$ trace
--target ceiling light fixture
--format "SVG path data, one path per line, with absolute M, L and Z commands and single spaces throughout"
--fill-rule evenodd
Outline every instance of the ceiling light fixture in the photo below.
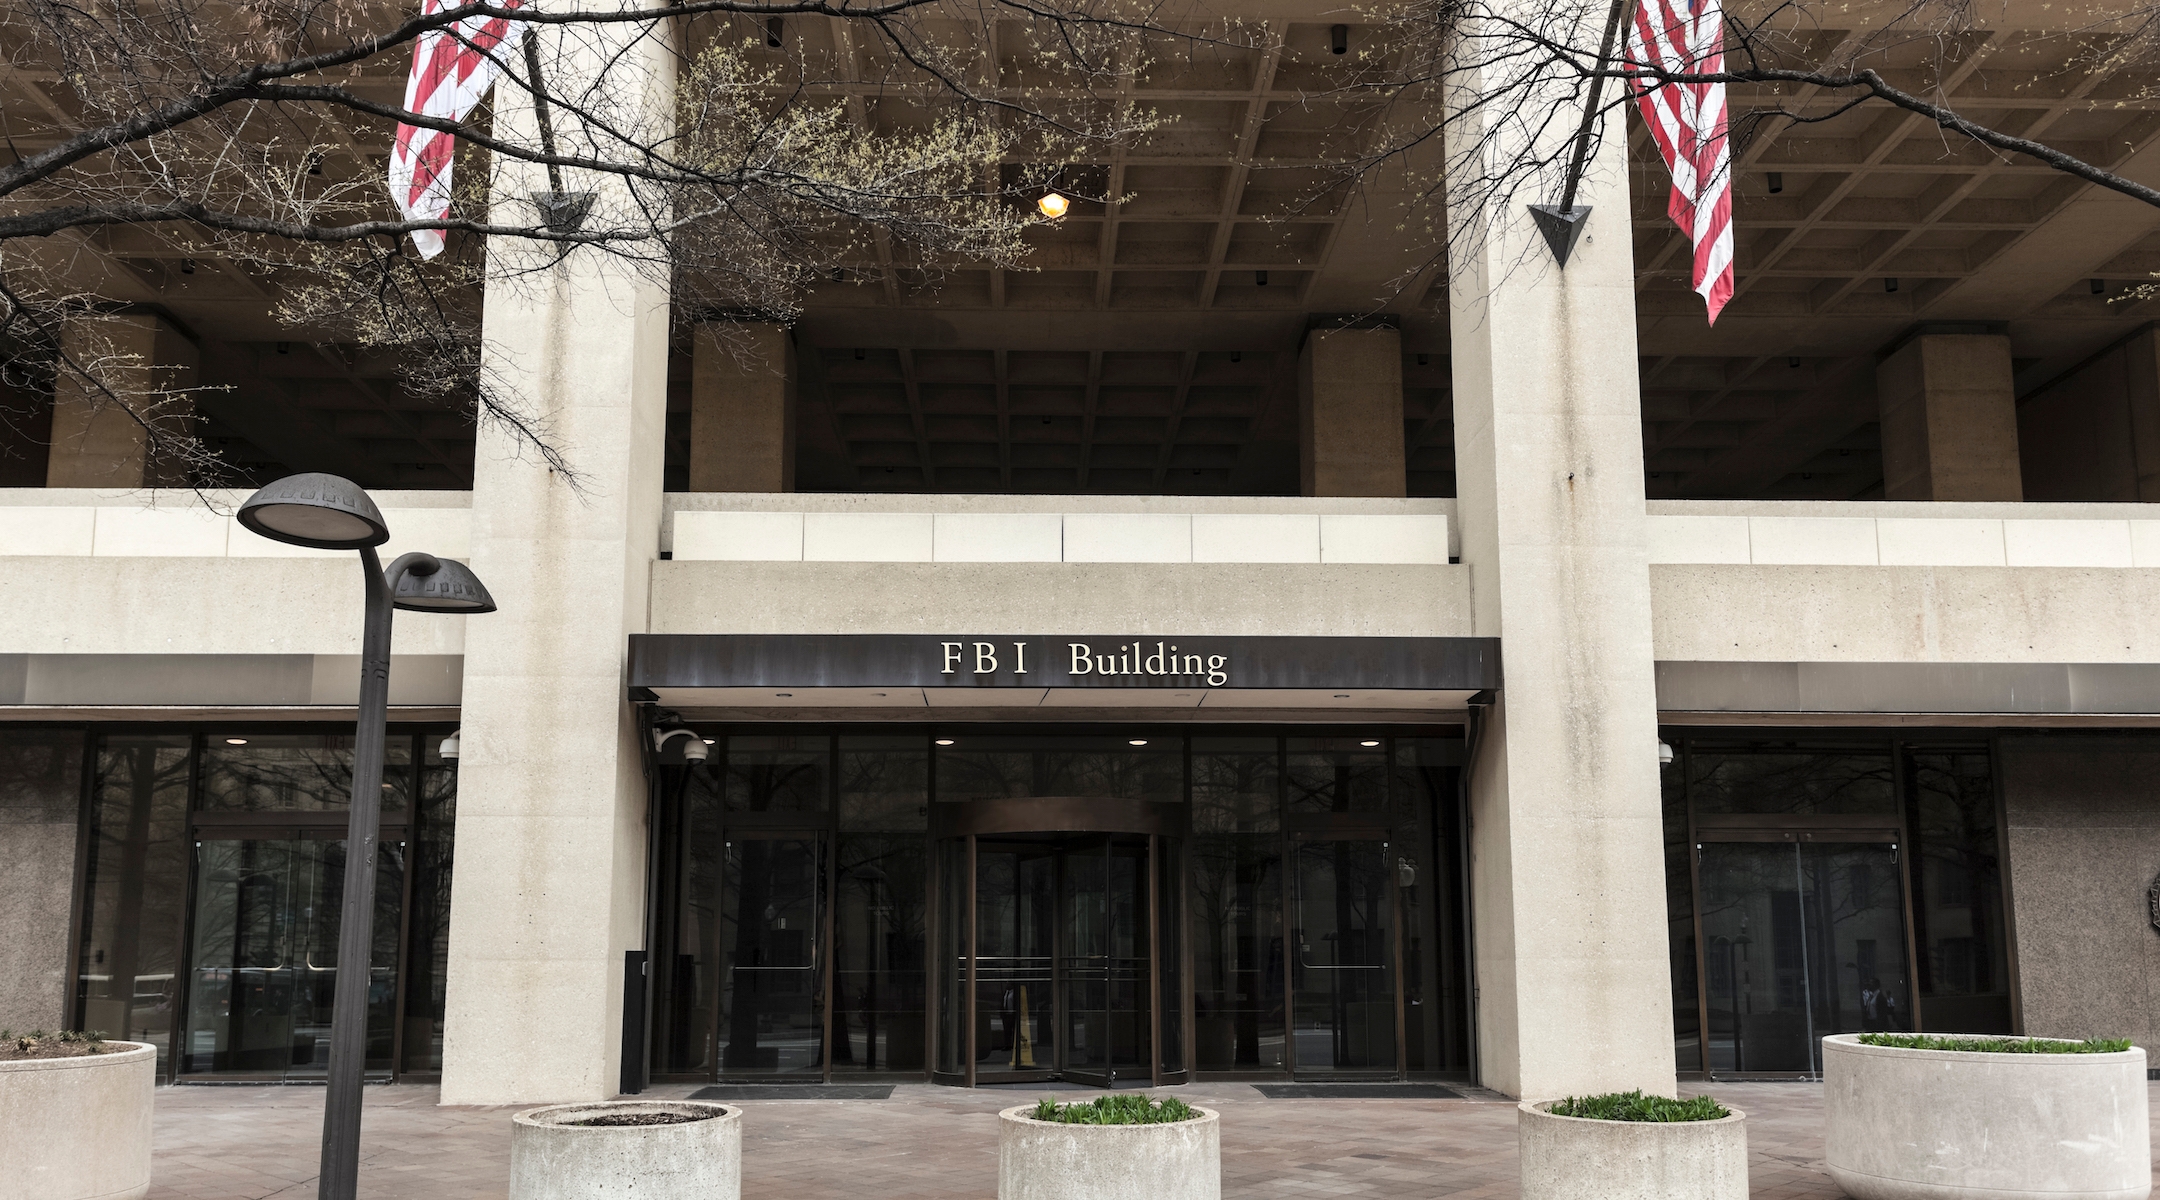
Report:
M 248 739 L 239 737 L 229 737 L 225 739 L 226 744 L 234 746 L 242 746 L 248 744 Z
M 1380 746 L 1381 742 L 1376 739 L 1366 739 L 1359 743 L 1362 747 L 1369 748 L 1375 748 Z
M 1069 198 L 1058 192 L 1053 190 L 1044 193 L 1037 203 L 1038 210 L 1045 218 L 1053 220 L 1059 219 L 1066 215 L 1070 204 Z
M 1145 747 L 1148 743 L 1148 739 L 1129 739 L 1127 744 L 1137 747 Z
M 1330 29 L 1330 52 L 1337 56 L 1346 54 L 1348 50 L 1348 40 L 1349 26 L 1345 24 L 1333 24 Z
M 1781 194 L 1784 189 L 1784 179 L 1781 172 L 1770 172 L 1767 176 L 1767 191 L 1771 194 Z
M 1339 699 L 1345 699 L 1350 698 L 1349 694 L 1334 694 L 1332 698 Z
M 935 743 L 939 746 L 949 747 L 955 744 L 954 739 L 948 738 L 938 738 Z

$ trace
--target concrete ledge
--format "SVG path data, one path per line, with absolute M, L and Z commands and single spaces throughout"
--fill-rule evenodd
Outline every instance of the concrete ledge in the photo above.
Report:
M 1182 1122 L 1142 1125 L 1080 1125 L 1038 1121 L 1027 1116 L 1033 1104 L 1000 1111 L 999 1200 L 1221 1200 L 1220 1123 L 1217 1111 L 1198 1107 L 1199 1118 Z
M 1746 1200 L 1748 1193 L 1746 1114 L 1734 1109 L 1722 1120 L 1672 1123 L 1609 1121 L 1557 1116 L 1548 1111 L 1554 1101 L 1525 1101 L 1517 1106 L 1522 1200 Z
M 1778 714 L 1787 713 L 2160 714 L 2160 663 L 2050 663 L 1760 662 L 1657 662 L 1658 709 L 1665 712 Z
M 155 1047 L 141 1043 L 114 1043 L 132 1048 L 120 1052 L 73 1058 L 0 1062 L 0 1145 L 0 1200 L 135 1200 L 146 1195 L 150 1186 Z
M 2146 1056 L 2142 1048 L 2116 1054 L 2010 1054 L 1902 1049 L 1861 1045 L 1856 1034 L 1824 1037 L 1825 1167 L 1838 1186 L 1857 1200 L 2144 1200 L 2152 1190 Z

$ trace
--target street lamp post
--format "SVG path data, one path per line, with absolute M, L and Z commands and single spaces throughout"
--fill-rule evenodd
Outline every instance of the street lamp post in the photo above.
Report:
M 338 476 L 310 473 L 286 477 L 259 490 L 241 506 L 236 519 L 251 531 L 284 543 L 315 548 L 358 551 L 363 568 L 365 603 L 361 672 L 337 963 L 342 977 L 335 988 L 318 1190 L 319 1200 L 353 1200 L 356 1190 L 372 940 L 375 877 L 387 715 L 386 711 L 393 610 L 463 613 L 490 613 L 496 606 L 482 583 L 463 564 L 422 553 L 401 554 L 385 573 L 374 549 L 390 538 L 379 509 L 362 488 Z

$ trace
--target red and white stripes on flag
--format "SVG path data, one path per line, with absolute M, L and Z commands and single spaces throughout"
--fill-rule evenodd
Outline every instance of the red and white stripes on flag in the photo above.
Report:
M 1709 323 L 1713 323 L 1734 291 L 1727 100 L 1724 83 L 1675 82 L 1661 85 L 1643 78 L 1634 85 L 1641 112 L 1672 178 L 1668 215 L 1690 238 L 1693 250 L 1692 288 L 1705 298 Z M 1653 68 L 1675 74 L 1709 74 L 1723 71 L 1721 0 L 1638 0 L 1628 34 L 1628 68 Z
M 517 50 L 530 25 L 476 15 L 418 37 L 404 103 L 406 111 L 456 122 L 464 119 L 501 74 L 500 55 Z M 451 182 L 456 139 L 449 134 L 401 123 L 397 129 L 388 172 L 388 186 L 401 213 L 409 220 L 443 219 L 450 210 Z M 445 246 L 441 230 L 417 230 L 410 235 L 422 258 L 434 258 Z M 459 6 L 469 0 L 423 0 L 423 16 Z M 524 0 L 499 0 L 499 7 L 515 9 L 524 6 Z

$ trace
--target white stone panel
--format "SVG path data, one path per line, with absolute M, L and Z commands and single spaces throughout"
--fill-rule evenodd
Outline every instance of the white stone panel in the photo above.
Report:
M 2129 522 L 2131 534 L 2133 565 L 2140 568 L 2160 567 L 2160 520 L 2133 520 Z
M 1878 559 L 1875 520 L 1865 518 L 1812 517 L 1750 517 L 1751 562 L 1758 564 L 1791 565 L 1877 565 Z
M 1449 519 L 1443 515 L 1383 515 L 1323 514 L 1319 516 L 1321 560 L 1326 563 L 1399 564 L 1446 564 L 1449 559 Z
M 675 514 L 672 553 L 674 560 L 761 561 L 801 561 L 804 555 L 804 514 L 792 512 L 738 512 L 682 511 Z
M 932 562 L 934 543 L 933 515 L 927 513 L 897 514 L 854 513 L 850 514 L 809 513 L 805 515 L 802 558 L 806 561 L 864 562 Z
M 2130 523 L 2124 521 L 2006 520 L 2004 524 L 2007 564 L 2011 566 L 2056 567 L 2128 567 L 2134 564 Z
M 12 507 L 0 514 L 0 555 L 89 555 L 93 551 L 95 508 L 69 506 L 65 507 Z
M 127 508 L 109 507 L 97 509 L 92 553 L 98 556 L 225 557 L 229 530 L 235 523 L 231 517 L 202 507 L 175 507 L 167 508 Z
M 400 554 L 416 551 L 428 553 L 441 558 L 469 560 L 471 552 L 471 511 L 463 508 L 384 509 L 383 516 L 392 536 L 380 552 L 386 562 Z M 238 541 L 241 530 L 235 529 L 233 540 Z
M 2002 521 L 1941 518 L 1877 518 L 1876 525 L 1879 560 L 1883 566 L 2002 566 L 2006 564 Z
M 940 562 L 1058 562 L 1063 554 L 1063 519 L 1057 514 L 940 513 L 934 516 L 934 559 Z
M 1321 540 L 1319 520 L 1316 515 L 1248 515 L 1198 514 L 1191 516 L 1191 557 L 1194 562 L 1313 563 L 1320 562 Z
M 1651 515 L 1647 525 L 1650 563 L 1723 564 L 1748 564 L 1751 560 L 1750 520 L 1744 516 L 1668 516 Z
M 1192 562 L 1192 517 L 1185 514 L 1067 514 L 1064 519 L 1064 560 L 1070 562 Z

